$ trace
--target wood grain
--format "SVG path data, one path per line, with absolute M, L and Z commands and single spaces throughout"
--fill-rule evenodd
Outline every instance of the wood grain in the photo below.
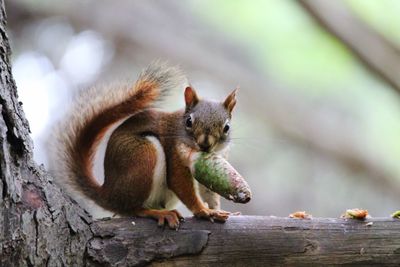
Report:
M 363 221 L 350 219 L 316 218 L 309 220 L 271 217 L 249 216 L 233 216 L 224 224 L 211 222 L 189 218 L 183 223 L 178 231 L 158 228 L 155 221 L 140 218 L 124 219 L 117 219 L 95 222 L 95 238 L 91 240 L 91 244 L 105 244 L 97 247 L 95 254 L 89 245 L 89 252 L 93 259 L 101 259 L 100 263 L 108 265 L 106 245 L 118 241 L 121 251 L 125 251 L 124 256 L 112 257 L 114 266 L 121 266 L 147 263 L 154 259 L 152 266 L 256 266 L 310 266 L 317 265 L 400 266 L 400 220 L 388 218 L 374 218 Z M 131 260 L 133 255 L 143 255 L 142 259 Z M 195 253 L 201 251 L 198 255 L 177 256 L 179 255 Z M 165 258 L 167 254 L 169 259 L 156 261 L 161 257 Z M 100 235 L 107 232 L 112 234 L 108 236 Z M 117 257 L 119 262 L 115 261 Z

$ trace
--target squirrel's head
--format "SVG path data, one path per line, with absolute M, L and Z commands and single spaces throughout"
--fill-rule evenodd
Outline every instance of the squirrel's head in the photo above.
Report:
M 226 147 L 229 144 L 231 128 L 230 122 L 232 115 L 232 111 L 236 103 L 236 89 L 228 95 L 224 101 L 220 102 L 211 101 L 200 99 L 193 88 L 189 86 L 186 88 L 184 93 L 186 106 L 183 118 L 183 123 L 187 133 L 193 141 L 195 147 L 204 152 L 210 152 L 219 151 Z

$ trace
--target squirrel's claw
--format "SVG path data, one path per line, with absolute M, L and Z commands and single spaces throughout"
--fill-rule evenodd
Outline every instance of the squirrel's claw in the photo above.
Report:
M 178 230 L 180 222 L 180 217 L 182 217 L 179 212 L 175 210 L 172 210 L 168 212 L 168 213 L 165 217 L 168 223 L 169 228 L 173 229 Z
M 228 216 L 232 213 L 225 211 L 221 210 L 217 210 L 205 208 L 194 214 L 196 217 L 210 220 L 212 222 L 216 221 L 220 222 L 224 222 L 230 217 Z
M 158 227 L 164 227 L 165 223 L 165 217 L 164 216 L 160 216 L 158 219 Z
M 137 213 L 137 215 L 145 217 L 151 217 L 157 220 L 159 228 L 160 227 L 164 227 L 166 223 L 167 225 L 168 223 L 169 228 L 177 230 L 183 217 L 182 216 L 177 210 L 170 210 L 172 211 L 166 210 L 142 210 L 141 212 Z
M 185 221 L 184 217 L 175 209 L 170 211 L 173 212 L 177 215 L 177 216 L 180 222 L 181 222 Z

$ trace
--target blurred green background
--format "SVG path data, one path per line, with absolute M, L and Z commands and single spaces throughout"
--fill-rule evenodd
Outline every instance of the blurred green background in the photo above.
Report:
M 224 201 L 222 208 L 233 211 L 239 210 L 245 214 L 286 216 L 296 210 L 305 210 L 317 217 L 337 217 L 348 208 L 364 208 L 369 210 L 372 216 L 386 216 L 399 208 L 400 190 L 400 91 L 369 68 L 338 38 L 330 33 L 297 1 L 285 0 L 256 0 L 124 1 L 89 0 L 85 1 L 9 0 L 6 4 L 13 51 L 13 70 L 23 107 L 30 122 L 35 146 L 35 157 L 39 163 L 49 164 L 46 155 L 46 140 L 53 124 L 63 116 L 76 90 L 118 79 L 135 78 L 140 69 L 155 59 L 163 59 L 181 66 L 201 96 L 221 99 L 236 86 L 240 86 L 237 107 L 234 114 L 233 139 L 230 161 L 247 179 L 253 191 L 254 199 L 247 205 L 238 205 Z M 332 1 L 345 9 L 359 23 L 395 48 L 400 47 L 400 2 L 393 0 L 347 1 Z M 168 103 L 168 110 L 183 107 L 182 90 L 177 90 Z M 357 49 L 377 49 L 372 42 L 364 42 Z M 400 75 L 400 69 L 384 64 L 386 69 Z M 362 38 L 362 33 L 354 31 L 354 39 Z M 343 23 L 339 8 L 337 24 Z M 385 59 L 378 52 L 368 55 Z

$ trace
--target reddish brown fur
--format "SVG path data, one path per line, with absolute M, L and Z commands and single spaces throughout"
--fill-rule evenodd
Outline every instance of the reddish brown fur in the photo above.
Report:
M 133 116 L 115 130 L 109 140 L 104 162 L 105 173 L 104 190 L 104 196 L 109 204 L 111 209 L 123 214 L 132 214 L 134 210 L 141 209 L 144 202 L 148 197 L 150 193 L 152 184 L 152 180 L 157 157 L 155 147 L 140 133 L 147 132 L 156 132 L 156 124 L 157 116 L 156 112 L 146 111 Z
M 236 89 L 232 92 L 231 92 L 225 100 L 224 103 L 224 105 L 229 112 L 231 113 L 233 109 L 236 104 L 236 94 L 238 89 Z
M 204 205 L 200 200 L 197 195 L 194 188 L 194 181 L 190 172 L 188 168 L 184 167 L 180 159 L 179 155 L 175 152 L 172 156 L 172 160 L 170 161 L 171 167 L 170 177 L 169 182 L 169 186 L 176 194 L 179 198 L 188 208 L 190 210 L 195 214 L 206 207 Z
M 186 88 L 184 93 L 186 106 L 189 107 L 196 105 L 198 103 L 199 99 L 196 93 L 191 86 L 186 87 Z
M 157 161 L 157 150 L 145 136 L 154 135 L 158 138 L 164 150 L 166 161 L 167 180 L 168 186 L 187 207 L 198 217 L 212 218 L 223 221 L 227 219 L 229 213 L 208 209 L 197 195 L 195 191 L 193 178 L 188 168 L 183 165 L 176 149 L 178 142 L 186 142 L 193 143 L 193 140 L 188 141 L 183 122 L 184 111 L 168 113 L 147 109 L 160 93 L 159 84 L 145 80 L 139 80 L 131 95 L 121 103 L 103 110 L 87 122 L 79 133 L 71 149 L 71 154 L 74 159 L 73 168 L 80 179 L 76 179 L 83 192 L 101 206 L 120 214 L 146 216 L 157 218 L 162 225 L 166 219 L 170 227 L 177 227 L 181 215 L 175 211 L 165 211 L 145 209 L 143 205 L 151 193 L 154 171 Z M 92 170 L 93 160 L 97 146 L 111 125 L 129 116 L 131 116 L 113 132 L 108 143 L 104 163 L 105 178 L 103 186 L 99 185 L 93 176 Z M 185 98 L 188 105 L 196 105 L 199 100 L 195 91 L 190 87 L 185 90 Z M 235 91 L 224 102 L 225 108 L 231 112 L 236 102 L 235 97 Z
M 179 138 L 169 138 L 176 134 L 177 129 L 181 128 L 181 118 L 183 115 L 183 111 L 172 113 L 165 113 L 152 110 L 147 110 L 131 117 L 115 130 L 110 139 L 108 145 L 105 158 L 105 182 L 103 188 L 105 189 L 104 196 L 112 205 L 111 209 L 123 214 L 131 214 L 135 212 L 138 216 L 146 214 L 151 217 L 157 216 L 161 216 L 159 211 L 152 212 L 148 210 L 143 210 L 142 205 L 150 193 L 156 156 L 156 152 L 152 148 L 152 144 L 141 133 L 152 134 L 158 137 L 163 147 L 166 157 L 168 186 L 187 207 L 195 214 L 203 210 L 207 209 L 201 200 L 197 195 L 194 188 L 194 180 L 188 168 L 183 165 L 176 149 Z
M 143 109 L 156 99 L 158 95 L 157 84 L 146 81 L 139 81 L 136 85 L 136 90 L 133 90 L 132 96 L 119 105 L 107 109 L 87 123 L 77 137 L 74 154 L 76 158 L 78 173 L 87 178 L 87 179 L 78 180 L 86 186 L 92 189 L 84 191 L 92 198 L 96 199 L 98 203 L 104 207 L 108 208 L 108 204 L 105 200 L 104 191 L 100 185 L 96 181 L 93 175 L 92 171 L 94 154 L 99 143 L 104 135 L 111 125 L 128 116 Z

